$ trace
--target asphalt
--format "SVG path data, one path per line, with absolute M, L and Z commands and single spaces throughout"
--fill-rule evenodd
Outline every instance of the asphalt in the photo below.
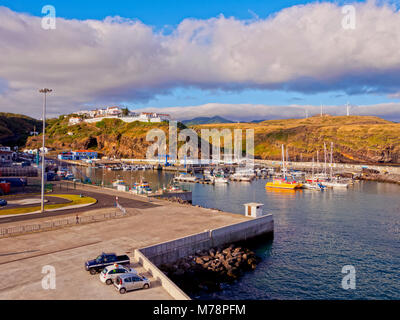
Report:
M 52 193 L 48 193 L 48 195 L 55 194 L 81 194 L 84 196 L 95 198 L 97 202 L 89 207 L 75 208 L 56 211 L 26 215 L 17 215 L 13 217 L 0 218 L 0 225 L 5 223 L 25 221 L 51 217 L 65 215 L 74 215 L 89 211 L 108 208 L 112 208 L 116 206 L 116 196 L 118 196 L 118 201 L 121 206 L 125 208 L 146 209 L 156 207 L 160 205 L 148 201 L 147 199 L 139 200 L 134 196 L 127 193 L 126 195 L 120 192 L 110 190 L 90 188 L 90 190 L 75 189 L 71 189 L 72 184 L 67 189 L 64 185 L 61 189 L 58 186 L 54 188 Z M 62 203 L 63 199 L 51 197 L 44 197 L 49 200 L 48 205 L 52 200 L 52 203 Z M 14 200 L 26 198 L 40 197 L 36 195 L 15 196 L 11 198 Z M 7 206 L 3 208 L 12 208 Z

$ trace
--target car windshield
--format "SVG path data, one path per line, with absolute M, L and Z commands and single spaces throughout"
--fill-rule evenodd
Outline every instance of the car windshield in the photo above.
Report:
M 99 255 L 96 259 L 97 262 L 101 261 L 102 257 L 100 256 Z
M 107 269 L 103 269 L 102 272 L 104 274 L 106 274 L 107 273 Z

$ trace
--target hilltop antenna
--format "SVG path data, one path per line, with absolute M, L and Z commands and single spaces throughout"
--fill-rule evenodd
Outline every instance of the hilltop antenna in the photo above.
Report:
M 320 115 L 322 118 L 323 114 L 323 106 L 321 103 L 320 108 Z
M 347 116 L 351 115 L 350 114 L 350 107 L 348 101 L 346 105 L 347 111 Z

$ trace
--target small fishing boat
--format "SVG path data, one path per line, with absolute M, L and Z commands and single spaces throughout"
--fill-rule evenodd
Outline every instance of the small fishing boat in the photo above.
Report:
M 199 179 L 197 177 L 189 174 L 187 174 L 183 173 L 185 174 L 181 174 L 178 176 L 174 177 L 174 181 L 189 182 L 195 182 Z
M 214 183 L 219 184 L 225 184 L 229 183 L 229 179 L 225 177 L 222 175 L 216 175 L 214 178 Z
M 132 188 L 131 191 L 132 193 L 139 194 L 148 194 L 152 193 L 152 190 L 148 182 L 147 181 L 142 179 L 143 180 L 139 183 L 135 183 Z
M 125 181 L 121 179 L 117 179 L 112 182 L 112 186 L 116 187 L 120 185 L 126 185 Z

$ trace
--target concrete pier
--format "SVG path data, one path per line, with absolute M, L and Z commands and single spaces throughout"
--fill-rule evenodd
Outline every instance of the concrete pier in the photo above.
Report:
M 132 201 L 132 207 L 127 207 L 128 217 L 68 227 L 55 230 L 0 239 L 1 254 L 0 259 L 0 299 L 142 299 L 146 300 L 159 299 L 184 299 L 185 295 L 165 278 L 144 259 L 139 260 L 134 252 L 139 249 L 156 245 L 160 248 L 168 246 L 162 244 L 181 239 L 175 244 L 187 241 L 188 237 L 205 232 L 204 245 L 210 246 L 221 242 L 242 240 L 274 227 L 268 217 L 264 217 L 266 225 L 261 228 L 260 220 L 249 218 L 239 214 L 234 214 L 156 199 L 149 200 L 143 197 L 116 191 L 90 187 L 91 193 L 98 192 L 99 199 L 105 194 L 118 196 L 121 201 Z M 92 276 L 82 268 L 85 260 L 95 258 L 100 252 L 114 252 L 118 254 L 128 254 L 133 262 L 132 266 L 151 280 L 151 288 L 147 290 L 140 290 L 121 295 L 113 287 L 102 284 L 97 276 Z M 42 281 L 45 276 L 42 272 L 43 266 L 53 266 L 56 273 L 56 290 L 43 290 Z M 182 249 L 181 253 L 188 252 L 189 249 Z M 66 216 L 74 213 L 70 211 L 65 213 Z M 22 221 L 9 224 L 27 223 Z M 111 210 L 106 208 L 101 210 Z
M 249 240 L 259 237 L 272 237 L 274 228 L 273 216 L 269 214 L 264 216 L 218 228 L 204 231 L 199 233 L 161 243 L 140 249 L 141 252 L 156 265 L 174 262 L 180 258 L 192 255 L 199 250 L 207 250 L 213 247 Z

